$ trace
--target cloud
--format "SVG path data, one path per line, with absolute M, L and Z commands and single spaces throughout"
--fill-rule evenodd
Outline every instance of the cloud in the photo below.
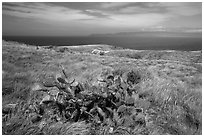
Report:
M 94 17 L 99 18 L 109 18 L 109 15 L 104 12 L 102 12 L 98 10 L 86 9 L 88 10 L 85 10 L 81 13 L 87 14 Z
M 22 24 L 26 24 L 26 22 L 33 22 L 27 25 L 28 29 L 30 24 L 39 24 L 35 26 L 44 25 L 39 29 L 44 29 L 46 24 L 47 30 L 50 30 L 47 28 L 61 28 L 64 32 L 71 29 L 76 29 L 76 31 L 85 33 L 93 31 L 105 32 L 106 31 L 118 31 L 122 30 L 133 31 L 137 29 L 140 29 L 156 31 L 164 31 L 171 27 L 180 26 L 184 26 L 191 27 L 200 26 L 198 22 L 201 22 L 202 7 L 202 3 L 185 3 L 177 2 L 171 3 L 167 2 L 163 3 L 150 2 L 117 2 L 109 3 L 105 2 L 97 3 L 69 3 L 71 2 L 63 3 L 37 3 L 39 2 L 31 3 L 32 2 L 26 3 L 18 2 L 14 3 L 8 2 L 10 3 L 3 2 L 2 6 L 2 10 L 3 18 L 4 22 L 3 27 L 10 23 L 7 23 L 12 20 L 14 23 L 12 24 L 16 28 L 16 19 L 20 20 L 23 19 Z M 9 21 L 5 20 L 5 16 L 11 17 Z M 188 30 L 191 31 L 200 31 L 195 29 L 196 30 Z
M 122 2 L 110 2 L 108 3 L 102 3 L 101 6 L 103 8 L 114 8 L 119 7 L 126 6 L 132 3 Z
M 13 16 L 25 18 L 35 18 L 45 20 L 52 20 L 61 21 L 83 19 L 92 19 L 93 17 L 86 14 L 81 13 L 81 11 L 79 10 L 70 9 L 65 7 L 60 6 L 56 6 L 52 4 L 40 3 L 13 3 L 13 7 L 9 4 L 4 4 L 3 7 L 3 14 Z
M 119 10 L 118 11 L 119 13 L 126 14 L 130 14 L 141 13 L 139 14 L 144 13 L 142 14 L 147 13 L 153 13 L 158 12 L 161 10 L 158 8 L 154 8 L 156 7 L 150 8 L 149 8 L 138 6 L 131 6 L 133 7 L 128 7 L 122 8 Z
M 94 20 L 94 19 L 98 20 L 98 18 L 107 18 L 111 19 L 110 15 L 118 15 L 127 14 L 128 17 L 131 13 L 132 14 L 132 18 L 134 18 L 136 13 L 137 14 L 150 14 L 150 13 L 154 14 L 167 15 L 168 17 L 185 16 L 191 16 L 199 14 L 203 13 L 202 12 L 201 4 L 199 3 L 167 3 L 169 2 L 161 3 L 140 3 L 142 2 L 136 3 L 132 2 L 128 3 L 124 2 L 115 2 L 111 3 L 98 3 L 99 7 L 98 9 L 76 9 L 70 8 L 69 3 L 66 4 L 66 6 L 59 5 L 52 3 L 3 3 L 3 14 L 27 18 L 37 18 L 53 20 L 57 19 L 58 20 Z M 96 4 L 94 2 L 94 8 Z M 131 16 L 127 18 L 131 19 Z M 92 4 L 91 2 L 90 5 Z
M 121 15 L 115 14 L 109 15 L 109 18 L 111 19 L 99 19 L 91 21 L 92 22 L 87 21 L 87 23 L 94 24 L 92 25 L 97 24 L 103 26 L 115 28 L 136 28 L 147 27 L 156 25 L 166 20 L 167 18 L 167 17 L 162 15 L 153 13 L 148 13 L 150 14 L 141 14 Z
M 160 6 L 166 9 L 169 14 L 171 14 L 181 16 L 191 16 L 199 14 L 203 13 L 202 12 L 202 4 L 198 2 L 196 3 L 181 3 L 183 2 L 177 3 L 173 2 L 169 3 L 167 2 L 163 2 L 165 3 L 160 3 Z

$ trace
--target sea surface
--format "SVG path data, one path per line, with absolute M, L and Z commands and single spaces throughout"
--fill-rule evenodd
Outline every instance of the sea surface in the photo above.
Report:
M 94 36 L 76 37 L 53 37 L 25 36 L 3 36 L 2 39 L 8 41 L 15 41 L 31 45 L 46 46 L 52 45 L 53 46 L 69 46 L 97 44 L 106 44 L 125 48 L 129 48 L 139 50 L 176 50 L 191 51 L 202 50 L 202 38 L 194 37 L 98 37 Z

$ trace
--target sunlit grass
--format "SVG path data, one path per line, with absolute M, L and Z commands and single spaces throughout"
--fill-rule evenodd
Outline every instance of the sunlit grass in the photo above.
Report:
M 3 60 L 2 65 L 3 69 L 2 90 L 3 106 L 10 103 L 19 103 L 17 110 L 2 123 L 2 128 L 3 134 L 63 134 L 61 135 L 70 134 L 141 134 L 184 134 L 188 135 L 193 134 L 202 134 L 202 70 L 201 72 L 202 64 L 197 64 L 202 62 L 200 53 L 182 52 L 176 52 L 138 51 L 136 52 L 132 51 L 129 53 L 124 50 L 112 50 L 112 48 L 105 48 L 111 50 L 107 55 L 102 56 L 98 55 L 82 54 L 77 53 L 84 51 L 88 53 L 92 50 L 90 47 L 86 49 L 71 49 L 75 54 L 63 52 L 63 53 L 47 50 L 42 50 L 38 51 L 33 49 L 20 47 L 12 43 L 3 47 Z M 83 121 L 61 123 L 63 122 L 49 123 L 44 124 L 43 121 L 36 123 L 32 123 L 25 114 L 25 110 L 29 107 L 28 100 L 32 99 L 31 92 L 32 86 L 37 82 L 41 83 L 46 79 L 53 80 L 53 75 L 60 73 L 59 68 L 59 63 L 64 66 L 70 81 L 74 78 L 78 81 L 86 83 L 85 91 L 91 91 L 98 88 L 98 79 L 109 74 L 118 75 L 125 79 L 129 78 L 132 83 L 136 92 L 136 108 L 143 108 L 146 125 L 131 126 L 131 122 L 129 117 L 124 117 L 120 118 L 115 111 L 112 119 L 107 119 L 101 126 L 94 123 L 87 123 Z M 132 69 L 135 73 L 131 75 Z M 137 79 L 138 75 L 142 79 Z

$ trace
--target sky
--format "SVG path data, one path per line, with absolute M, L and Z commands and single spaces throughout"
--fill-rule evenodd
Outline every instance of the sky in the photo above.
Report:
M 156 31 L 163 31 L 167 32 L 172 31 L 178 31 L 186 33 L 197 33 L 202 31 L 202 3 L 200 2 L 153 2 L 128 2 L 130 3 L 122 2 L 83 2 L 75 2 L 77 3 L 70 2 L 38 3 L 33 3 L 29 2 L 25 3 L 20 2 L 16 3 L 8 2 L 3 2 L 2 7 L 2 25 L 3 35 L 22 36 L 84 36 L 94 34 L 119 33 L 119 32 Z

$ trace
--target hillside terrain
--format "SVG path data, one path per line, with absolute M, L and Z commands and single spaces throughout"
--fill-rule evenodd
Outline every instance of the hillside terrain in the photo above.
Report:
M 160 134 L 187 135 L 202 134 L 202 51 L 184 51 L 162 50 L 158 51 L 150 50 L 137 50 L 125 49 L 108 45 L 63 46 L 62 47 L 48 46 L 38 47 L 15 42 L 3 41 L 2 46 L 2 130 L 3 134 L 7 134 L 11 135 L 15 134 L 55 134 L 59 135 L 70 134 L 81 134 L 108 135 L 112 134 L 151 135 Z M 96 52 L 92 51 L 97 48 Z

